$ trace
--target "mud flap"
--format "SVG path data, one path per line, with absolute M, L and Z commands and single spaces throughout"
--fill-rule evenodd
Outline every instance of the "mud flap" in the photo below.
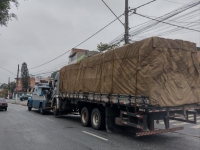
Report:
M 120 126 L 116 125 L 115 122 L 115 118 L 119 116 L 118 111 L 118 110 L 112 107 L 108 106 L 106 106 L 105 116 L 105 120 L 107 133 L 121 132 L 122 131 Z

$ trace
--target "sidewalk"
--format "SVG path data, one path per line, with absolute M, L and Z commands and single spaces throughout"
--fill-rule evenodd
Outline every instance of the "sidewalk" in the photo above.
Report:
M 22 101 L 18 100 L 16 100 L 8 99 L 10 100 L 6 99 L 7 103 L 17 104 L 20 105 L 27 106 L 27 100 Z

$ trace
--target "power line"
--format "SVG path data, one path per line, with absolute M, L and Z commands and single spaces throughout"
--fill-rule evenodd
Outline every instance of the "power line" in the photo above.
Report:
M 173 1 L 167 0 L 162 0 L 165 1 L 178 4 L 184 5 L 184 3 L 181 3 Z
M 114 20 L 108 24 L 98 31 L 89 37 L 85 40 L 74 47 L 75 48 L 81 45 L 93 37 L 100 32 L 113 23 L 117 20 L 122 16 L 124 15 L 124 13 L 119 16 Z M 53 59 L 42 64 L 35 67 L 29 69 L 29 70 L 37 68 L 45 65 L 61 57 L 66 54 L 70 51 L 71 51 L 71 49 L 62 54 L 58 56 Z
M 57 65 L 52 68 L 52 67 L 49 69 L 44 70 L 48 72 L 42 72 L 40 71 L 36 73 L 33 73 L 34 77 L 35 76 L 43 74 L 52 73 L 67 65 L 66 61 L 65 63 L 62 63 Z M 89 58 L 90 56 L 94 56 L 94 54 L 90 54 L 91 55 L 87 55 L 87 57 L 84 58 Z M 101 54 L 100 52 L 99 54 Z M 62 64 L 62 65 L 61 66 L 61 64 Z M 55 69 L 56 69 L 56 70 L 55 71 Z
M 6 69 L 1 66 L 0 67 L 1 68 L 10 73 L 16 76 L 17 75 L 12 72 Z
M 129 33 L 133 36 L 134 36 L 145 32 L 145 34 L 147 30 L 152 30 L 152 26 L 153 27 L 157 29 L 160 26 L 164 24 L 160 24 L 160 22 L 153 20 L 149 21 L 148 21 L 144 23 L 138 25 L 134 27 L 134 28 L 138 26 L 140 27 L 138 28 L 137 28 Z M 175 16 L 178 14 L 179 14 L 184 11 L 186 11 L 186 10 L 196 6 L 199 4 L 199 1 L 193 1 L 189 3 L 188 4 L 183 6 L 180 8 L 175 10 L 160 17 L 155 18 L 160 21 L 163 21 Z M 110 44 L 121 43 L 120 41 L 123 41 L 123 37 L 122 34 L 110 42 Z M 188 14 L 183 14 L 183 16 L 185 16 Z M 179 18 L 177 16 L 176 22 Z M 189 13 L 193 13 L 193 11 L 191 12 Z M 195 12 L 196 11 L 195 9 L 194 13 Z
M 135 8 L 129 10 L 135 10 L 142 7 L 147 5 L 151 3 L 156 1 L 157 0 L 153 0 L 151 1 L 146 3 L 139 6 Z
M 148 18 L 149 19 L 154 20 L 158 22 L 164 23 L 169 25 L 174 26 L 185 29 L 195 31 L 200 32 L 200 30 L 191 29 L 189 28 L 177 25 L 166 22 L 152 18 L 141 14 L 135 13 L 136 14 L 142 17 Z
M 124 15 L 124 13 L 119 16 L 117 17 L 116 15 L 117 18 L 111 22 L 101 29 L 95 33 L 85 40 L 76 46 L 73 48 L 75 48 L 81 45 L 87 41 L 100 32 L 110 25 L 117 20 L 119 20 L 120 17 Z M 42 64 L 35 67 L 29 69 L 29 70 L 37 68 L 45 65 L 61 57 L 70 51 L 71 49 L 62 54 L 58 56 L 53 59 Z M 154 1 L 151 1 L 142 5 L 139 6 L 134 9 L 137 9 L 146 5 L 155 1 L 157 0 L 152 0 Z M 105 2 L 103 0 L 101 1 Z
M 55 69 L 54 71 L 45 72 L 43 73 L 33 75 L 35 76 L 45 74 L 49 74 L 55 72 Z
M 102 1 L 113 14 L 120 22 L 124 27 L 124 24 L 117 16 L 112 10 L 106 3 L 104 0 L 102 0 Z
M 50 70 L 54 68 L 58 68 L 59 67 L 67 64 L 68 62 L 69 61 L 65 61 L 65 62 L 57 64 L 57 65 L 43 69 L 44 70 L 37 71 L 31 74 L 36 74 L 41 73 L 47 70 Z

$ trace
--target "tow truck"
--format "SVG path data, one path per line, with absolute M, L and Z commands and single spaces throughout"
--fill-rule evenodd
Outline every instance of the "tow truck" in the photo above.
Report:
M 43 114 L 48 111 L 52 110 L 50 96 L 49 98 L 50 92 L 50 88 L 48 84 L 40 84 L 36 85 L 31 99 L 30 97 L 28 100 L 27 107 L 28 105 L 28 110 L 31 111 L 32 109 L 33 108 L 38 109 L 41 114 Z

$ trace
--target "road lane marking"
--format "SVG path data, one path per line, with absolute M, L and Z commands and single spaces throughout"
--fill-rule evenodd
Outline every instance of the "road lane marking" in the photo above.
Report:
M 168 121 L 171 123 L 178 122 L 176 120 L 172 120 Z M 164 121 L 159 121 L 159 124 L 164 124 Z
M 55 122 L 54 120 L 47 118 L 46 119 L 50 121 Z
M 180 122 L 182 123 L 171 124 L 174 125 L 184 125 L 189 123 L 186 122 Z
M 107 141 L 109 140 L 102 137 L 96 135 L 85 131 L 82 131 L 82 132 L 93 136 L 103 140 Z
M 176 120 L 171 120 L 168 122 L 173 123 L 171 122 L 176 122 Z
M 196 129 L 200 128 L 200 125 L 196 125 L 191 127 L 190 128 Z

